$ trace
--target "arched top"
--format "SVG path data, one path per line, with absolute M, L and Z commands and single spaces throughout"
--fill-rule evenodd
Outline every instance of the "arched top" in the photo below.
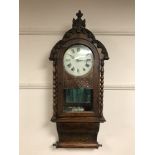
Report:
M 88 40 L 92 45 L 93 43 L 95 47 L 96 46 L 97 49 L 101 49 L 100 54 L 101 55 L 102 55 L 100 59 L 102 60 L 100 61 L 108 60 L 109 58 L 108 53 L 105 47 L 100 41 L 96 40 L 96 39 L 93 33 L 89 30 L 85 28 L 86 24 L 85 18 L 84 20 L 81 18 L 83 15 L 79 9 L 78 13 L 76 13 L 77 18 L 75 19 L 73 18 L 72 28 L 65 33 L 63 37 L 63 39 L 56 43 L 52 50 L 51 49 L 51 53 L 49 59 L 49 60 L 54 61 L 56 61 L 58 53 L 63 46 L 67 41 L 77 39 L 81 39 Z

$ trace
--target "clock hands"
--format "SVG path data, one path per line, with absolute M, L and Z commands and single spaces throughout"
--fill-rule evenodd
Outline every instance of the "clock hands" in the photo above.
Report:
M 84 50 L 86 49 L 80 49 L 79 47 L 77 48 L 71 49 L 65 53 L 64 57 L 65 59 L 64 58 L 65 67 L 68 73 L 72 74 L 73 75 L 81 76 L 87 73 L 91 68 L 93 61 L 93 57 L 91 52 L 89 53 L 88 53 L 89 51 Z
M 87 64 L 87 61 L 91 61 L 91 59 L 79 59 L 79 57 L 76 58 L 70 54 L 68 54 L 71 58 L 76 60 L 76 62 L 86 61 Z M 81 58 L 82 58 L 82 57 L 81 56 Z
M 91 61 L 91 59 L 76 59 L 77 62 L 84 61 Z

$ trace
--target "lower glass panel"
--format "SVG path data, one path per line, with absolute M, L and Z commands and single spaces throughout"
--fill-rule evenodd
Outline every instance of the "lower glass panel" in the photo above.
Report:
M 64 96 L 65 100 L 64 107 L 64 112 L 79 112 L 88 111 L 92 111 L 93 92 L 93 90 L 92 89 L 82 88 L 72 88 L 70 89 L 64 89 Z

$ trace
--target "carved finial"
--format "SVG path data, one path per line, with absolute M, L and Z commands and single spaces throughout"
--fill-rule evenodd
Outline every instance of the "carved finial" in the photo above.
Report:
M 84 15 L 83 14 L 80 9 L 76 14 L 77 17 L 80 18 Z
M 76 13 L 77 19 L 74 19 L 73 17 L 73 22 L 72 27 L 77 29 L 78 32 L 80 32 L 81 28 L 84 28 L 85 26 L 85 19 L 83 20 L 80 18 L 84 15 L 83 14 L 80 10 Z

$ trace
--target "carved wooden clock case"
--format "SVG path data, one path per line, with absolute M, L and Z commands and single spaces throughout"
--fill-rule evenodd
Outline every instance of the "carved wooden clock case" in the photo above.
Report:
M 50 58 L 49 58 L 53 63 L 54 70 L 53 73 L 53 116 L 51 121 L 56 122 L 59 141 L 54 144 L 57 148 L 97 148 L 102 145 L 97 143 L 97 136 L 99 129 L 100 122 L 104 122 L 105 120 L 103 113 L 103 98 L 104 76 L 104 61 L 109 59 L 107 51 L 104 45 L 100 41 L 96 40 L 92 32 L 85 28 L 85 20 L 80 19 L 83 15 L 80 10 L 76 15 L 78 19 L 73 19 L 72 28 L 64 34 L 62 40 L 58 41 L 51 51 Z

